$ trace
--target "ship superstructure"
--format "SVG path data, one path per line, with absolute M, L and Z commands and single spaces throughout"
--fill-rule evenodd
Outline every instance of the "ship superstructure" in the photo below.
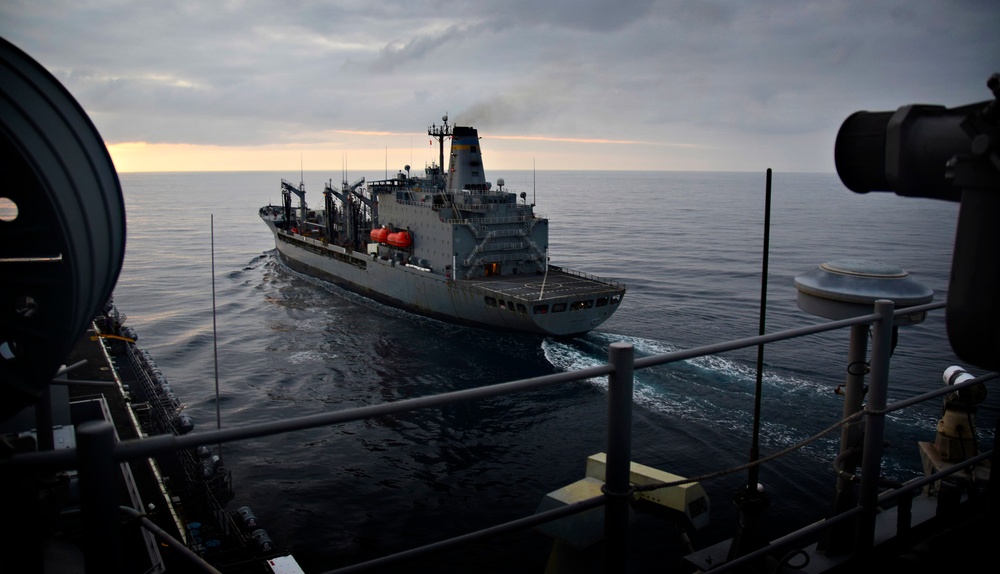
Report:
M 500 178 L 495 188 L 486 178 L 478 133 L 474 127 L 450 126 L 445 115 L 442 124 L 428 127 L 428 135 L 438 140 L 440 163 L 427 166 L 421 176 L 411 174 L 409 165 L 388 180 L 343 182 L 339 188 L 325 184 L 323 209 L 310 209 L 305 200 L 305 186 L 282 180 L 282 205 L 261 207 L 260 215 L 274 232 L 278 258 L 292 269 L 326 280 L 388 304 L 451 322 L 552 335 L 573 335 L 590 331 L 610 317 L 621 302 L 626 287 L 619 283 L 548 264 L 548 220 L 535 214 L 525 195 L 508 191 Z M 449 169 L 444 173 L 444 142 L 451 139 Z

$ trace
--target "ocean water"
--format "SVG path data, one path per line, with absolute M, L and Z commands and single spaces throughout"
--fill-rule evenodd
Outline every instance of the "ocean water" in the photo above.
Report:
M 609 343 L 629 341 L 639 357 L 758 334 L 766 174 L 761 173 L 494 171 L 487 175 L 536 200 L 536 211 L 549 218 L 552 263 L 625 282 L 629 289 L 618 312 L 598 330 L 570 341 L 460 327 L 398 311 L 288 270 L 274 259 L 272 236 L 256 214 L 261 205 L 280 202 L 280 178 L 299 181 L 299 172 L 121 174 L 128 221 L 126 258 L 113 298 L 201 430 L 244 425 L 428 395 L 605 363 Z M 544 494 L 583 477 L 586 456 L 605 450 L 606 380 L 593 380 L 518 395 L 225 445 L 221 451 L 237 492 L 231 508 L 249 504 L 274 540 L 289 549 L 308 573 L 327 571 L 533 513 Z M 873 259 L 901 267 L 946 299 L 957 204 L 882 193 L 859 195 L 845 190 L 835 174 L 774 173 L 766 319 L 768 333 L 822 321 L 797 310 L 793 278 L 824 262 L 845 257 Z M 637 372 L 632 459 L 685 477 L 714 472 L 748 461 L 757 352 L 752 349 Z M 786 448 L 840 420 L 843 400 L 833 390 L 844 381 L 849 333 L 843 331 L 769 345 L 764 353 L 761 455 Z M 772 497 L 764 516 L 764 534 L 776 536 L 824 516 L 836 482 L 831 465 L 840 437 L 835 433 L 761 469 L 760 480 Z M 949 349 L 941 311 L 920 325 L 903 328 L 892 361 L 889 401 L 940 388 L 943 369 L 961 363 Z M 543 572 L 551 541 L 529 531 L 426 559 L 399 572 Z M 902 481 L 921 473 L 916 441 L 933 439 L 941 405 L 936 402 L 890 415 L 884 473 Z M 704 482 L 712 502 L 711 525 L 690 535 L 696 548 L 730 538 L 735 530 L 733 496 L 747 478 L 739 473 Z M 673 527 L 643 516 L 636 524 L 636 571 L 663 571 L 681 550 Z M 304 172 L 308 200 L 319 204 L 323 182 L 338 174 Z M 993 395 L 982 409 L 980 436 L 989 441 L 999 401 Z M 382 177 L 379 173 L 351 172 L 347 179 Z M 217 346 L 219 393 L 217 401 L 213 347 Z M 213 340 L 213 288 L 218 338 Z

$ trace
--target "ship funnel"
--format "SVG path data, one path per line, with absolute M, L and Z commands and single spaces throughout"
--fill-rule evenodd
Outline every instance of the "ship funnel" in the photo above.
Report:
M 449 172 L 447 180 L 447 190 L 469 190 L 475 192 L 483 192 L 489 190 L 485 177 L 477 129 L 470 127 L 455 126 L 453 129 Z

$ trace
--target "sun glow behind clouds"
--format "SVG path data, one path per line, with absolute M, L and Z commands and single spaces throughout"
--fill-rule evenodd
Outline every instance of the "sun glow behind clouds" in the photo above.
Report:
M 277 171 L 299 169 L 339 171 L 344 168 L 395 172 L 407 164 L 423 161 L 424 149 L 419 158 L 415 156 L 415 150 L 401 148 L 397 145 L 377 147 L 363 146 L 347 151 L 343 148 L 322 144 L 279 144 L 263 146 L 222 146 L 136 142 L 127 142 L 106 145 L 118 172 L 188 172 L 211 171 Z M 427 162 L 431 161 L 428 151 Z
M 832 151 L 839 125 L 856 110 L 893 110 L 916 101 L 953 107 L 987 99 L 986 77 L 999 68 L 1000 36 L 996 32 L 1000 2 L 947 2 L 920 0 L 875 3 L 865 0 L 817 3 L 769 1 L 684 3 L 684 10 L 650 0 L 619 2 L 410 2 L 406 11 L 387 9 L 384 2 L 252 2 L 167 2 L 49 0 L 45 2 L 0 1 L 0 34 L 51 70 L 95 121 L 122 171 L 270 169 L 300 162 L 340 171 L 345 155 L 349 169 L 420 168 L 427 139 L 420 128 L 445 112 L 483 134 L 487 169 L 531 169 L 535 158 L 539 169 L 790 171 L 834 171 Z
M 279 144 L 260 146 L 221 146 L 167 143 L 126 142 L 107 145 L 118 172 L 271 171 L 298 169 L 340 171 L 346 167 L 353 170 L 368 170 L 392 174 L 410 164 L 415 169 L 438 161 L 438 145 L 425 134 L 372 131 L 330 130 L 343 138 L 335 143 Z M 639 169 L 659 170 L 684 169 L 703 169 L 684 154 L 706 147 L 698 144 L 539 136 L 494 136 L 482 134 L 487 172 L 502 169 L 532 169 L 534 165 L 547 170 Z M 609 162 L 613 149 L 629 149 L 628 161 Z M 665 148 L 673 149 L 672 153 L 664 153 Z
M 106 146 L 118 172 L 215 171 L 249 171 L 289 169 L 303 163 L 306 149 L 300 146 L 290 147 L 275 146 L 261 147 L 233 147 L 186 144 L 155 144 L 143 142 L 125 142 Z
M 488 136 L 488 139 L 528 141 L 594 144 L 629 145 L 650 146 L 673 147 L 698 148 L 707 147 L 699 144 L 658 142 L 632 140 L 618 140 L 599 138 L 577 138 L 561 137 L 539 136 Z
M 107 146 L 117 171 L 122 172 L 189 172 L 212 171 L 285 171 L 302 167 L 311 170 L 323 170 L 340 171 L 346 162 L 351 169 L 379 170 L 391 168 L 392 172 L 402 168 L 404 163 L 409 163 L 410 151 L 397 148 L 363 149 L 347 152 L 342 149 L 320 144 L 295 144 L 260 146 L 218 146 L 187 144 L 166 144 L 139 142 L 127 142 Z

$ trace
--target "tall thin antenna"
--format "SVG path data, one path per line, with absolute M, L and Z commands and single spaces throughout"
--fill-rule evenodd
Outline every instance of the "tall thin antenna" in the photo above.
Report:
M 747 483 L 743 490 L 734 497 L 737 505 L 739 516 L 737 531 L 731 542 L 728 556 L 730 560 L 749 553 L 766 545 L 759 533 L 760 516 L 769 503 L 769 496 L 759 484 L 759 465 L 753 464 L 749 467 Z M 765 325 L 769 246 L 770 235 L 772 171 L 769 167 L 766 172 L 763 253 L 761 283 L 759 326 L 759 335 L 763 336 L 765 332 Z M 750 463 L 756 463 L 759 459 L 759 447 L 764 345 L 758 344 L 752 437 L 750 451 Z
M 300 151 L 300 185 L 304 184 L 304 168 L 303 155 Z
M 212 308 L 213 330 L 213 347 L 215 378 L 216 409 L 217 419 L 217 429 L 221 429 L 221 407 L 219 381 L 218 359 L 217 346 L 217 322 L 216 299 L 215 274 L 214 247 L 214 214 L 210 214 L 211 263 L 212 279 Z M 220 442 L 219 447 L 219 455 L 221 460 L 222 453 Z
M 532 205 L 533 207 L 537 204 L 536 201 L 536 186 L 535 182 L 536 178 L 535 173 L 536 173 L 535 168 L 535 158 L 533 158 L 533 201 Z
M 765 207 L 765 213 L 763 247 L 759 321 L 759 335 L 763 336 L 765 332 L 765 321 L 767 302 L 768 269 L 770 230 L 772 172 L 769 167 L 766 172 Z M 751 462 L 756 462 L 759 456 L 760 411 L 761 407 L 762 380 L 764 345 L 760 344 L 758 348 L 756 371 L 756 387 L 754 411 L 754 423 L 751 450 Z M 756 491 L 759 472 L 759 466 L 755 465 L 749 468 L 747 490 Z

